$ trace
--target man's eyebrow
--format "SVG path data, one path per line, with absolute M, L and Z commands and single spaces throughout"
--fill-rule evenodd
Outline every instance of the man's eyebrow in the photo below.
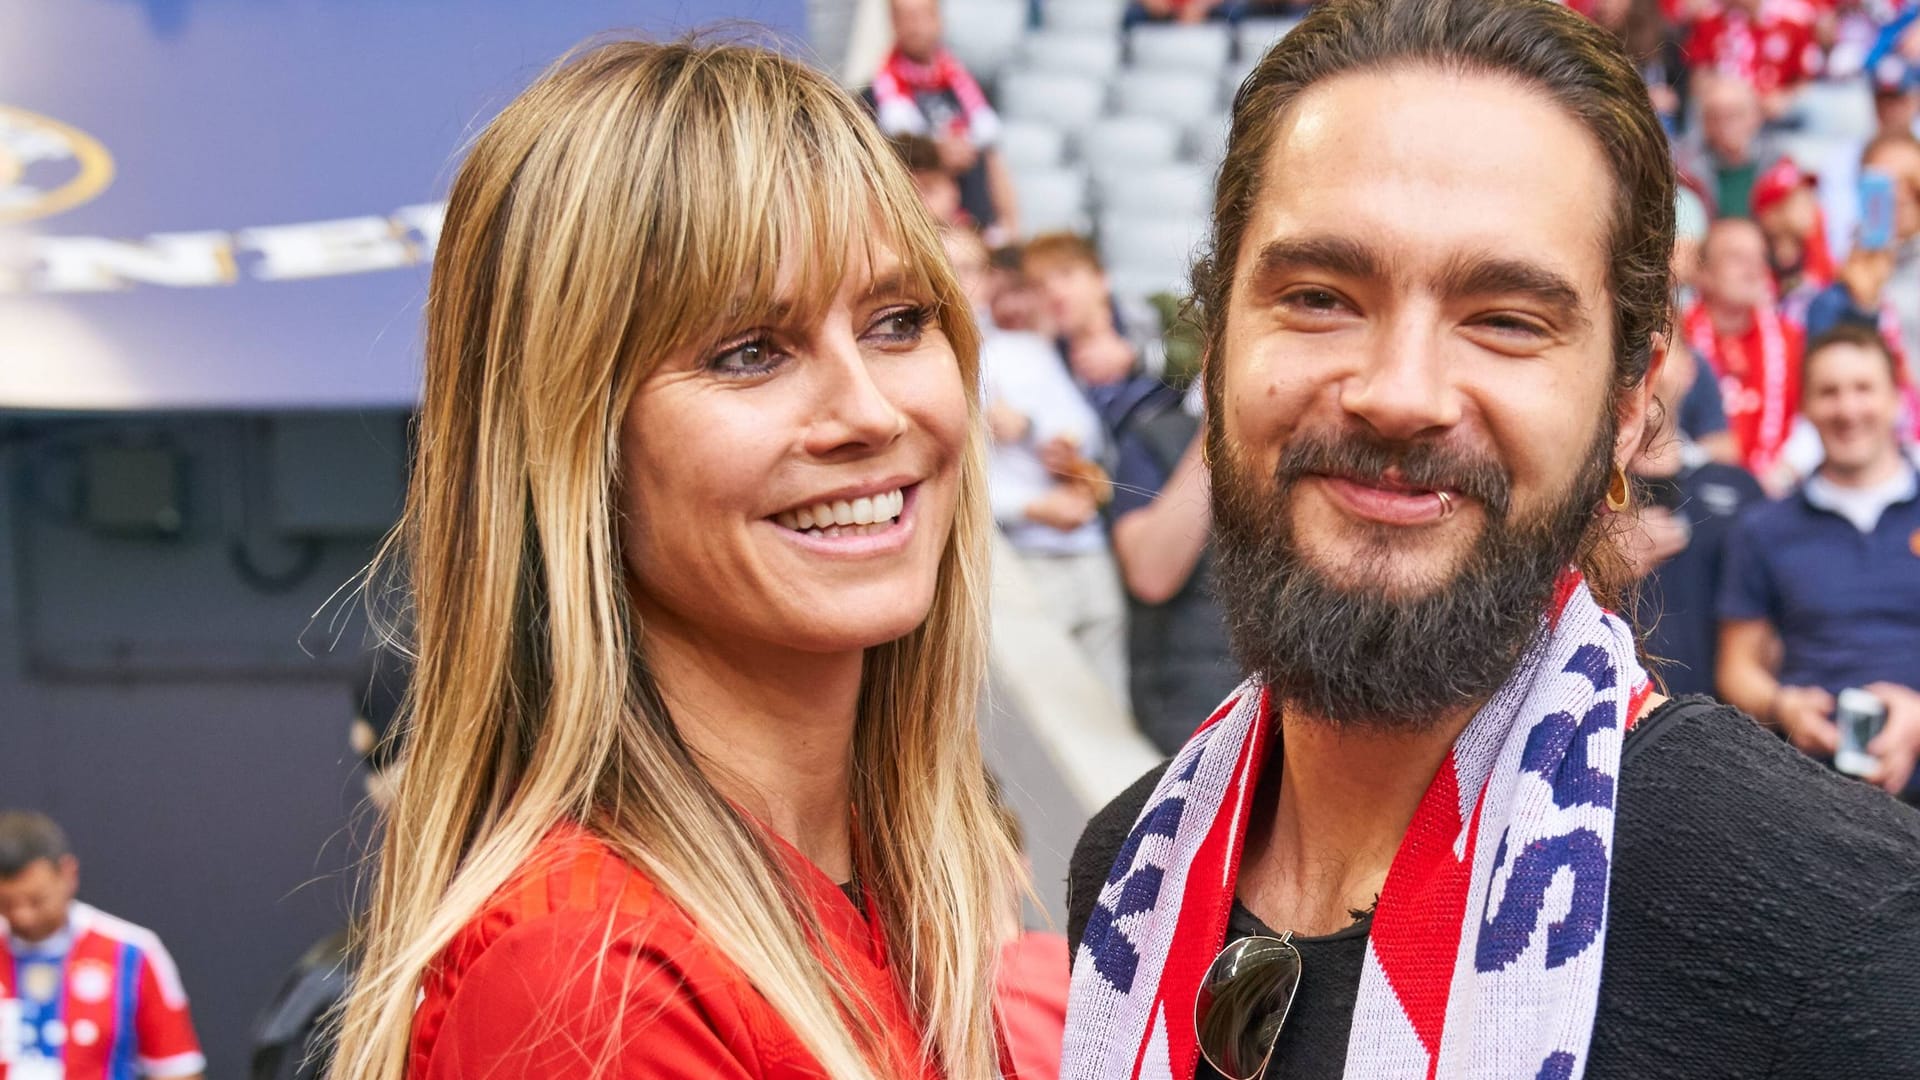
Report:
M 1317 270 L 1351 278 L 1379 278 L 1385 276 L 1384 262 L 1370 247 L 1349 238 L 1325 235 L 1271 240 L 1259 249 L 1252 271 L 1252 280 L 1257 283 L 1294 271 Z
M 1451 299 L 1501 295 L 1525 296 L 1551 310 L 1554 320 L 1566 329 L 1588 330 L 1592 325 L 1582 309 L 1581 293 L 1566 276 L 1550 268 L 1525 260 L 1482 254 L 1461 257 L 1452 261 L 1434 285 L 1439 296 Z

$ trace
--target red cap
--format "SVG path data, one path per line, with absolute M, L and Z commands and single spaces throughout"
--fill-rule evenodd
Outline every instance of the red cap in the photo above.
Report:
M 1781 201 L 1801 187 L 1812 187 L 1817 185 L 1817 176 L 1804 171 L 1789 157 L 1784 156 L 1757 178 L 1751 194 L 1752 212 L 1757 216 Z

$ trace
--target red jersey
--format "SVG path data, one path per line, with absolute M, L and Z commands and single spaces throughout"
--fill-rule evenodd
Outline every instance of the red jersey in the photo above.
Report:
M 170 956 L 152 932 L 78 902 L 71 905 L 67 928 L 44 942 L 25 943 L 0 933 L 0 1080 L 38 1080 L 41 1076 L 73 1080 L 133 1080 L 137 1077 L 180 1077 L 203 1073 L 206 1064 L 191 1022 L 186 994 Z
M 1767 0 L 1756 19 L 1743 11 L 1723 9 L 1701 18 L 1694 26 L 1685 50 L 1692 64 L 1748 81 L 1764 94 L 1791 88 L 1821 72 L 1824 61 L 1813 31 L 1814 8 L 1804 0 Z
M 1684 316 L 1682 329 L 1689 347 L 1718 380 L 1730 430 L 1737 440 L 1744 468 L 1759 477 L 1770 471 L 1791 432 L 1799 404 L 1800 374 L 1803 344 L 1802 331 L 1769 304 L 1759 305 L 1747 333 L 1737 336 L 1718 334 L 1703 304 L 1697 302 Z
M 1066 938 L 1055 933 L 1026 932 L 1003 947 L 995 994 L 1009 1068 L 1003 1069 L 1008 1080 L 1059 1080 L 1065 1023 L 1069 994 L 1071 957 Z
M 551 832 L 518 874 L 458 933 L 427 974 L 413 1027 L 408 1080 L 534 1080 L 601 1075 L 619 1080 L 789 1080 L 819 1080 L 826 1075 L 782 1018 L 678 905 L 597 837 L 568 824 Z M 889 1077 L 940 1080 L 937 1070 L 920 1062 L 920 1030 L 889 968 L 882 929 L 809 862 L 792 851 L 789 865 L 809 896 L 835 955 L 884 1026 L 877 1034 L 893 1059 L 878 1071 Z

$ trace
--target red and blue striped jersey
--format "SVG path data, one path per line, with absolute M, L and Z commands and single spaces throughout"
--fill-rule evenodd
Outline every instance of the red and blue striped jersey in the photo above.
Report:
M 153 932 L 77 902 L 71 906 L 67 929 L 47 941 L 29 944 L 0 935 L 0 1080 L 125 1080 L 190 1076 L 204 1072 L 205 1061 L 191 1023 L 185 991 L 172 960 Z

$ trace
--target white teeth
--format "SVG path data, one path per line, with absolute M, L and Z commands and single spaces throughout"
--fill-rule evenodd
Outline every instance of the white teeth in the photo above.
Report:
M 778 525 L 798 531 L 813 532 L 826 537 L 865 535 L 882 531 L 901 515 L 904 509 L 904 491 L 895 491 L 856 499 L 822 503 L 781 513 L 773 519 Z

